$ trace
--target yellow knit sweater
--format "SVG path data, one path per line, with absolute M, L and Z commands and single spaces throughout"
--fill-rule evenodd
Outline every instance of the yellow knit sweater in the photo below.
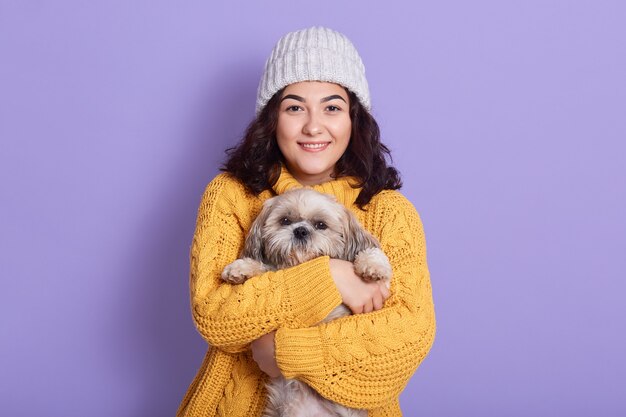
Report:
M 226 416 L 231 417 L 260 416 L 265 404 L 265 384 L 267 376 L 258 369 L 249 352 L 249 343 L 270 331 L 277 330 L 275 342 L 277 364 L 286 378 L 296 378 L 305 382 L 326 398 L 350 407 L 369 409 L 368 416 L 402 416 L 397 397 L 430 349 L 435 336 L 435 320 L 423 229 L 420 217 L 410 202 L 397 191 L 385 190 L 374 197 L 364 211 L 353 204 L 360 190 L 351 187 L 349 179 L 343 178 L 315 186 L 316 190 L 335 195 L 339 201 L 352 210 L 362 225 L 378 238 L 393 267 L 391 295 L 380 311 L 341 318 L 326 324 L 317 324 L 342 301 L 330 275 L 328 257 L 320 257 L 295 267 L 254 277 L 239 285 L 224 284 L 219 277 L 223 268 L 239 256 L 247 232 L 266 198 L 301 185 L 284 169 L 274 189 L 255 196 L 247 192 L 239 181 L 226 174 L 220 174 L 207 186 L 200 204 L 190 254 L 190 287 L 192 316 L 197 329 L 210 346 L 202 364 L 179 408 L 176 416 Z

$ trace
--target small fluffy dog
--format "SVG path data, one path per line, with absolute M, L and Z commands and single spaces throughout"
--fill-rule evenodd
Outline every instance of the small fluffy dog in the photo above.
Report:
M 320 193 L 312 189 L 300 188 L 266 200 L 260 213 L 253 223 L 246 239 L 241 259 L 236 260 L 223 270 L 222 279 L 227 282 L 237 284 L 267 271 L 291 267 L 323 255 L 353 262 L 355 273 L 367 281 L 386 280 L 388 286 L 392 273 L 391 265 L 376 239 L 359 224 L 355 216 L 332 196 Z M 325 399 L 303 382 L 278 377 L 268 383 L 268 404 L 264 412 L 264 417 L 306 417 L 321 416 L 366 417 L 367 411 L 347 408 Z M 350 314 L 350 310 L 344 304 L 332 311 L 324 322 Z

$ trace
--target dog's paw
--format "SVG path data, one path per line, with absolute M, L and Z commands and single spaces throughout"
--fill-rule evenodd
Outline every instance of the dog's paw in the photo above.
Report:
M 392 270 L 391 265 L 387 257 L 380 248 L 368 248 L 358 253 L 355 258 L 354 265 L 355 273 L 365 280 L 368 281 L 390 280 L 392 276 Z
M 259 275 L 267 270 L 263 263 L 250 258 L 241 258 L 243 259 L 238 259 L 225 267 L 222 273 L 221 277 L 223 281 L 233 284 L 241 284 L 251 277 Z

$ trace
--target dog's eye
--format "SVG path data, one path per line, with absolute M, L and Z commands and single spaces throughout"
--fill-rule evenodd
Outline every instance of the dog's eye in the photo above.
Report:
M 323 222 L 322 221 L 318 221 L 314 223 L 314 225 L 315 229 L 319 230 L 323 230 L 327 229 L 327 225 Z
M 292 222 L 289 218 L 285 217 L 283 217 L 282 219 L 281 217 L 280 223 L 281 225 L 286 226 L 292 224 Z

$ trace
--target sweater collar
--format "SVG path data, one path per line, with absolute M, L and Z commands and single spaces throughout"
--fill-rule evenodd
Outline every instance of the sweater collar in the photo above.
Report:
M 334 195 L 340 203 L 348 207 L 353 205 L 361 189 L 356 186 L 357 180 L 352 177 L 342 177 L 309 187 L 319 192 Z M 277 181 L 272 188 L 276 194 L 281 194 L 292 189 L 305 187 L 294 178 L 284 165 L 282 165 L 280 175 Z

